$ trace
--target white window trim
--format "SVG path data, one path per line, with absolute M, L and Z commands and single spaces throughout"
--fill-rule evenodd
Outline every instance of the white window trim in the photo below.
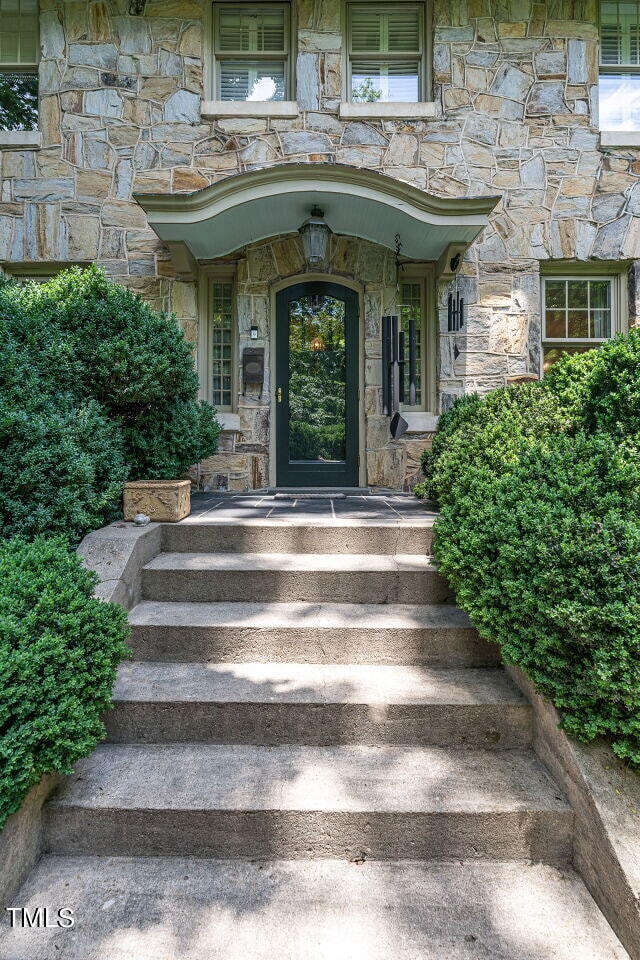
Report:
M 339 117 L 344 120 L 361 118 L 378 119 L 417 119 L 434 118 L 436 114 L 436 102 L 426 102 L 357 103 L 344 101 L 339 106 Z
M 617 131 L 601 131 L 600 136 L 600 144 L 601 148 L 631 147 L 640 147 L 640 131 L 629 131 L 619 130 Z
M 601 11 L 601 2 L 597 3 L 598 49 L 598 80 L 603 76 L 615 74 L 636 76 L 640 74 L 640 65 L 628 64 L 602 64 L 602 33 L 600 17 Z M 640 146 L 640 130 L 605 130 L 600 127 L 600 148 L 619 148 Z M 598 116 L 598 125 L 600 125 L 600 120 Z
M 42 135 L 40 131 L 36 130 L 27 131 L 13 130 L 8 131 L 0 131 L 0 150 L 37 150 L 41 148 L 42 142 Z
M 371 118 L 417 119 L 436 117 L 436 103 L 431 99 L 433 86 L 432 69 L 433 53 L 432 0 L 406 0 L 406 5 L 423 6 L 423 16 L 422 54 L 420 72 L 420 99 L 416 102 L 368 103 L 355 103 L 351 101 L 351 50 L 349 8 L 359 3 L 368 6 L 385 6 L 378 0 L 348 0 L 343 5 L 342 30 L 343 42 L 343 101 L 340 105 L 339 111 L 340 119 Z
M 234 101 L 206 100 L 201 102 L 201 115 L 203 119 L 232 118 L 275 118 L 296 119 L 299 114 L 299 107 L 297 101 Z
M 216 18 L 214 8 L 217 6 L 230 5 L 229 0 L 210 0 L 205 4 L 203 57 L 205 98 L 202 102 L 202 117 L 212 119 L 219 117 L 273 117 L 296 118 L 299 112 L 297 102 L 293 99 L 282 101 L 223 101 L 216 98 L 218 89 L 215 31 Z M 258 6 L 262 3 L 283 5 L 289 10 L 286 19 L 287 46 L 286 65 L 286 92 L 290 98 L 295 98 L 296 82 L 297 25 L 295 3 L 291 0 L 243 0 L 242 5 Z
M 212 265 L 199 268 L 199 325 L 197 365 L 199 376 L 199 398 L 213 404 L 212 376 L 213 372 L 212 347 L 213 343 L 212 328 L 213 286 L 217 283 L 229 283 L 232 288 L 231 298 L 232 308 L 232 391 L 231 406 L 222 408 L 216 407 L 220 414 L 219 418 L 225 429 L 237 429 L 234 425 L 238 407 L 239 379 L 237 292 L 235 264 Z
M 625 308 L 624 288 L 623 283 L 626 274 L 600 271 L 591 273 L 581 270 L 574 272 L 546 272 L 541 278 L 541 311 L 542 315 L 541 332 L 540 368 L 539 375 L 541 380 L 544 375 L 544 347 L 551 348 L 585 347 L 593 350 L 627 329 L 627 312 Z M 551 281 L 566 281 L 569 280 L 608 281 L 611 285 L 611 337 L 599 338 L 547 338 L 546 333 L 546 282 Z

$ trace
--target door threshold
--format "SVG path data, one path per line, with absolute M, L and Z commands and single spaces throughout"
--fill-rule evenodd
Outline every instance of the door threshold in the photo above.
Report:
M 342 487 L 331 488 L 303 487 L 294 488 L 288 487 L 276 487 L 267 489 L 267 494 L 278 498 L 289 499 L 297 497 L 302 498 L 320 498 L 325 499 L 352 496 L 368 496 L 371 492 L 370 488 Z

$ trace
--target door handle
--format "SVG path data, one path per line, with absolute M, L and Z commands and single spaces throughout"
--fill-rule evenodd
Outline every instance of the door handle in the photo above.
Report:
M 277 402 L 280 403 L 282 402 L 282 388 L 278 386 L 277 391 Z

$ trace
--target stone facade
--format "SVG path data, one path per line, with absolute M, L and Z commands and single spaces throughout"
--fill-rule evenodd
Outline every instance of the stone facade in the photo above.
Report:
M 547 261 L 624 261 L 629 270 L 629 319 L 634 323 L 640 309 L 636 259 L 640 260 L 640 149 L 602 149 L 597 124 L 598 33 L 596 0 L 434 0 L 433 93 L 437 114 L 433 119 L 339 120 L 343 76 L 340 0 L 298 0 L 298 114 L 297 118 L 233 117 L 204 120 L 201 115 L 206 57 L 204 0 L 147 0 L 142 16 L 129 16 L 127 0 L 41 0 L 40 150 L 0 150 L 0 261 L 7 263 L 94 261 L 161 309 L 172 310 L 195 345 L 199 324 L 197 284 L 177 279 L 168 251 L 150 228 L 133 192 L 187 193 L 230 175 L 287 161 L 334 162 L 378 170 L 440 196 L 496 195 L 500 198 L 487 228 L 465 255 L 456 283 L 467 304 L 467 320 L 460 334 L 446 333 L 446 299 L 452 285 L 442 282 L 437 291 L 437 413 L 463 392 L 487 390 L 539 370 L 541 332 L 540 265 Z M 330 272 L 351 278 L 363 290 L 367 478 L 372 485 L 397 486 L 415 470 L 417 453 L 429 435 L 416 433 L 400 444 L 385 443 L 380 405 L 379 322 L 394 289 L 392 254 L 369 244 L 334 237 Z M 251 317 L 268 344 L 270 284 L 305 271 L 297 240 L 288 236 L 237 252 L 238 349 L 244 344 Z M 197 471 L 201 484 L 253 487 L 268 482 L 269 406 L 239 398 L 240 428 L 224 436 L 220 454 Z

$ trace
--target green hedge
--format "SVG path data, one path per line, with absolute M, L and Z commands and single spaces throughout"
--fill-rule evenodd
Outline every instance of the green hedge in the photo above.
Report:
M 441 503 L 434 550 L 440 566 L 456 591 L 457 598 L 485 639 L 500 643 L 506 661 L 518 665 L 559 709 L 565 730 L 586 741 L 602 735 L 609 737 L 617 756 L 640 766 L 640 461 L 640 335 L 631 332 L 584 356 L 562 360 L 543 383 L 505 390 L 459 402 L 443 418 L 432 453 L 425 458 L 427 491 Z
M 97 577 L 83 567 L 76 555 L 62 539 L 40 537 L 28 542 L 20 537 L 0 543 L 0 828 L 8 815 L 17 810 L 30 788 L 47 772 L 69 772 L 74 761 L 88 754 L 105 735 L 101 715 L 109 705 L 117 667 L 127 650 L 126 613 L 118 605 L 102 603 L 91 594 Z
M 63 534 L 77 541 L 85 532 L 111 519 L 118 507 L 123 482 L 127 479 L 175 479 L 217 449 L 220 427 L 212 407 L 196 400 L 198 385 L 191 348 L 173 318 L 158 314 L 126 288 L 110 282 L 98 269 L 69 270 L 42 284 L 0 283 L 0 446 L 0 479 L 5 495 L 0 501 L 0 536 L 33 535 L 46 531 Z

